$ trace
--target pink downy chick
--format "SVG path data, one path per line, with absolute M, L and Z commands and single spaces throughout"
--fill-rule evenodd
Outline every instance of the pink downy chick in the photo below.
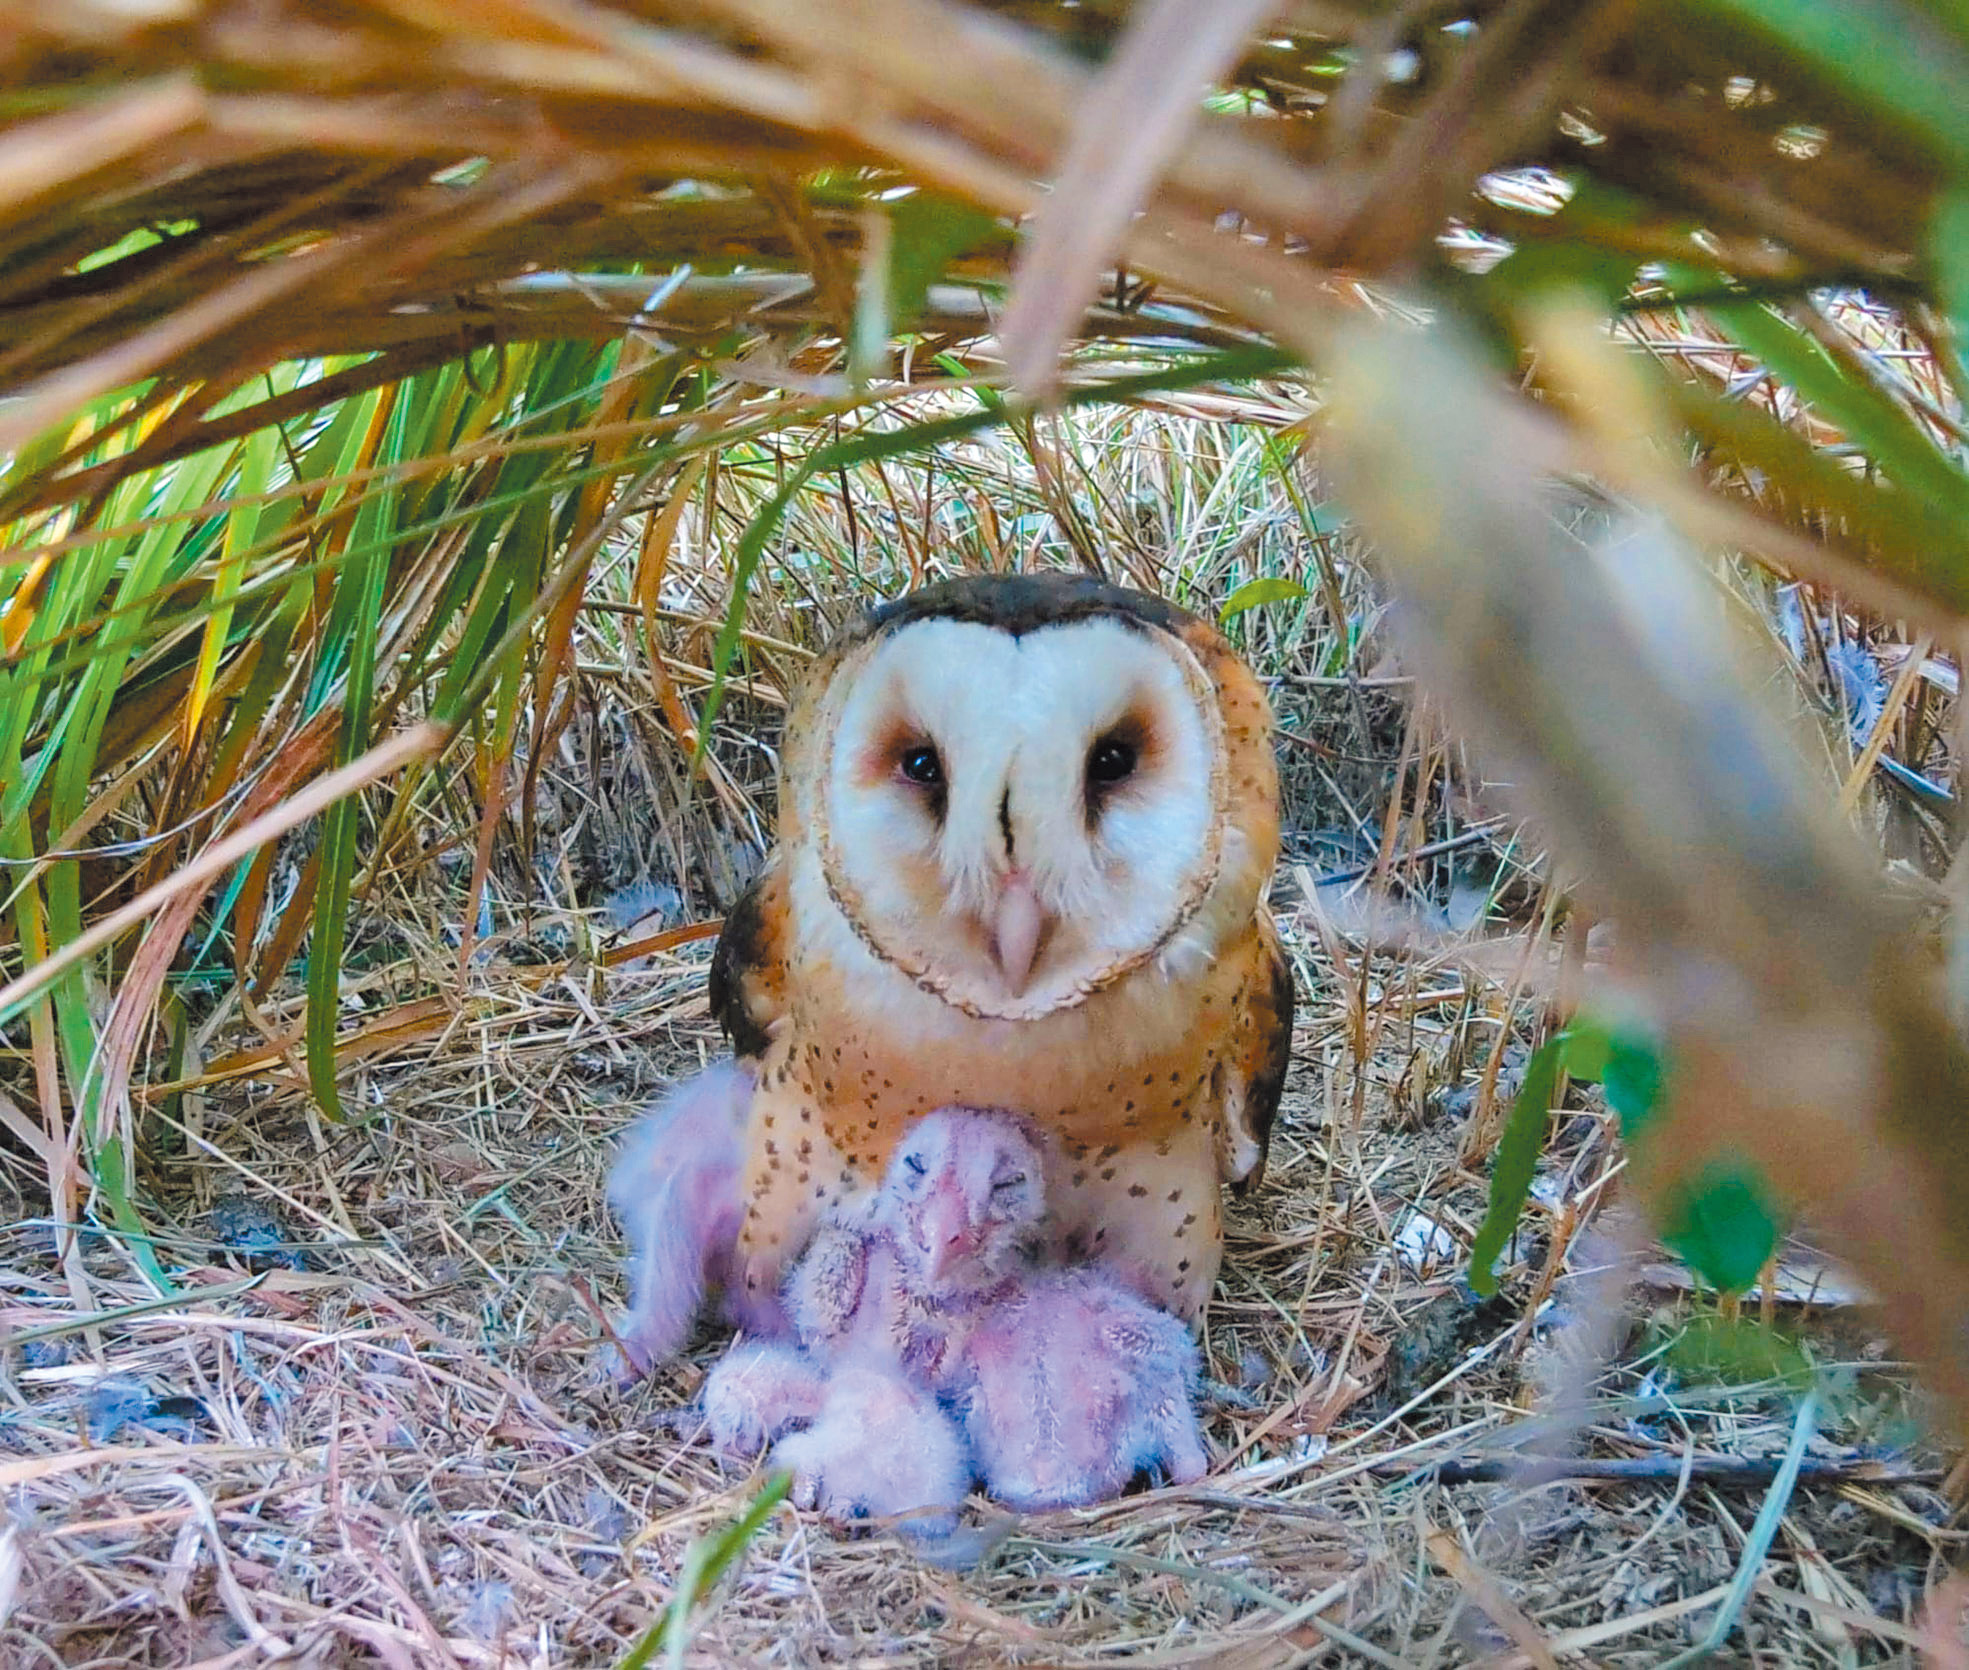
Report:
M 824 1402 L 813 1424 L 780 1440 L 773 1450 L 773 1463 L 795 1472 L 794 1500 L 838 1520 L 907 1515 L 898 1528 L 915 1537 L 948 1537 L 973 1476 L 960 1430 L 928 1389 L 912 1382 L 892 1366 L 859 1356 L 830 1368 Z
M 1156 1468 L 1185 1483 L 1209 1468 L 1193 1403 L 1199 1357 L 1186 1325 L 1152 1306 L 1103 1268 L 1036 1268 L 1032 1254 L 1043 1238 L 1042 1156 L 1027 1126 L 1009 1114 L 946 1107 L 924 1118 L 896 1152 L 869 1216 L 887 1230 L 907 1304 L 942 1332 L 938 1350 L 904 1362 L 961 1409 L 975 1464 L 990 1493 L 1022 1509 L 1077 1505 L 1118 1497 L 1138 1472 Z
M 1043 1209 L 1043 1159 L 1025 1123 L 1005 1114 L 948 1108 L 928 1115 L 896 1147 L 879 1188 L 824 1226 L 788 1280 L 785 1299 L 794 1330 L 806 1350 L 831 1360 L 860 1356 L 893 1363 L 924 1384 L 936 1382 L 952 1333 L 968 1326 L 970 1315 L 1030 1263 Z
M 1202 1477 L 1210 1468 L 1193 1402 L 1198 1375 L 1198 1351 L 1187 1327 L 1096 1268 L 1034 1271 L 1022 1283 L 1018 1294 L 982 1313 L 944 1377 L 944 1388 L 960 1412 L 985 1489 L 1010 1506 L 1029 1511 L 1090 1504 L 1120 1496 L 1139 1472 L 1158 1471 L 1183 1484 Z
M 1024 1126 L 1009 1116 L 935 1115 L 923 1120 L 897 1147 L 879 1190 L 835 1211 L 789 1276 L 784 1299 L 801 1350 L 734 1351 L 708 1380 L 703 1403 L 714 1437 L 780 1435 L 773 1460 L 796 1471 L 796 1499 L 840 1518 L 913 1513 L 905 1528 L 916 1535 L 947 1535 L 974 1473 L 964 1437 L 935 1394 L 951 1346 L 986 1295 L 997 1292 L 1028 1257 L 1026 1239 L 1041 1204 L 1041 1154 Z M 815 1383 L 824 1384 L 819 1411 L 810 1414 L 801 1402 Z
M 741 1221 L 742 1138 L 755 1084 L 750 1070 L 725 1059 L 675 1086 L 632 1127 L 611 1172 L 606 1194 L 630 1242 L 631 1307 L 617 1328 L 634 1377 L 676 1356 L 688 1344 L 708 1296 L 722 1290 L 727 1316 L 753 1334 L 784 1333 L 784 1318 L 777 1305 L 742 1307 L 729 1280 Z
M 803 1352 L 782 1344 L 736 1345 L 712 1368 L 700 1393 L 700 1403 L 714 1445 L 729 1454 L 756 1457 L 772 1442 L 794 1428 L 813 1422 L 821 1413 L 828 1389 L 825 1371 Z

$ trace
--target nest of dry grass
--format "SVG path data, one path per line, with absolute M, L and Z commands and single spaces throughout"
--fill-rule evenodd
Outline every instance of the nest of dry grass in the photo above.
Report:
M 736 1515 L 756 1486 L 710 1453 L 686 1405 L 716 1346 L 626 1397 L 599 1376 L 600 1315 L 620 1301 L 619 1241 L 599 1202 L 612 1142 L 643 1099 L 718 1046 L 699 1014 L 704 957 L 692 951 L 605 977 L 593 967 L 540 979 L 495 960 L 433 1038 L 382 1052 L 357 1072 L 359 1101 L 381 1117 L 360 1130 L 324 1130 L 292 1076 L 207 1089 L 189 1109 L 159 1223 L 197 1296 L 18 1347 L 14 1406 L 0 1419 L 11 1662 L 162 1665 L 262 1663 L 278 1638 L 305 1663 L 544 1665 L 616 1662 L 674 1592 L 690 1542 Z M 1211 1478 L 1084 1512 L 1017 1519 L 974 1503 L 986 1564 L 967 1575 L 926 1566 L 893 1537 L 849 1535 L 785 1508 L 701 1611 L 691 1663 L 1293 1664 L 1331 1662 L 1454 1663 L 1504 1653 L 1522 1619 L 1551 1653 L 1617 1665 L 1658 1664 L 1709 1623 L 1770 1476 L 1706 1477 L 1711 1456 L 1776 1460 L 1791 1431 L 1786 1387 L 1664 1366 L 1660 1353 L 1695 1313 L 1684 1295 L 1643 1287 L 1623 1300 L 1616 1351 L 1575 1362 L 1614 1242 L 1581 1237 L 1541 1313 L 1533 1296 L 1549 1236 L 1534 1228 L 1502 1302 L 1475 1305 L 1416 1233 L 1418 1217 L 1460 1239 L 1482 1207 L 1443 1096 L 1474 1087 L 1444 1069 L 1457 1033 L 1453 1007 L 1372 963 L 1381 1045 L 1356 1084 L 1343 991 L 1357 976 L 1309 954 L 1314 992 L 1272 1184 L 1231 1222 L 1227 1283 L 1209 1318 Z M 1801 1334 L 1851 1381 L 1851 1400 L 1825 1425 L 1744 1619 L 1745 1639 L 1787 1663 L 1887 1662 L 1910 1638 L 1916 1606 L 1958 1538 L 1934 1461 L 1899 1436 L 1906 1385 L 1865 1325 L 1835 1306 Z M 1527 1407 L 1557 1390 L 1584 1399 L 1583 1453 L 1654 1466 L 1636 1481 L 1531 1483 L 1509 1477 Z M 72 1312 L 67 1277 L 38 1229 L 8 1234 L 5 1318 L 17 1332 Z M 1601 1194 L 1618 1161 L 1604 1113 L 1585 1106 L 1548 1160 L 1554 1214 Z M 294 1263 L 229 1247 L 242 1190 L 268 1208 Z M 113 1310 L 146 1296 L 100 1241 L 84 1255 L 90 1292 Z M 445 955 L 436 939 L 388 972 L 411 985 Z M 1501 1464 L 1504 1482 L 1442 1483 L 1438 1468 Z

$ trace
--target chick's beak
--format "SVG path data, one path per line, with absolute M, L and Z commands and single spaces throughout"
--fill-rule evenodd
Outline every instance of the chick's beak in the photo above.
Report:
M 1014 993 L 1024 992 L 1048 918 L 1028 875 L 1016 869 L 1007 875 L 991 920 L 992 952 L 1007 986 Z
M 963 1199 L 954 1189 L 934 1192 L 924 1203 L 920 1221 L 920 1233 L 928 1274 L 932 1281 L 940 1281 L 964 1258 L 974 1251 L 976 1238 Z

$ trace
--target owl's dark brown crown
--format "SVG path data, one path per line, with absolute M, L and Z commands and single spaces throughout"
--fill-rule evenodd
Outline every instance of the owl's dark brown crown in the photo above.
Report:
M 972 575 L 933 584 L 873 609 L 848 633 L 852 637 L 873 637 L 923 620 L 946 619 L 987 626 L 1017 637 L 1050 627 L 1098 617 L 1178 634 L 1197 624 L 1196 618 L 1166 600 L 1082 574 L 1063 572 Z

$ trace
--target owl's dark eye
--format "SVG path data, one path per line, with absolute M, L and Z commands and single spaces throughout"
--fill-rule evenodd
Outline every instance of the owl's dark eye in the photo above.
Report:
M 1096 743 L 1090 752 L 1087 765 L 1088 780 L 1093 784 L 1107 786 L 1118 784 L 1132 775 L 1136 768 L 1138 757 L 1136 748 L 1127 741 L 1113 737 L 1105 737 Z
M 899 763 L 903 776 L 911 782 L 926 787 L 940 787 L 945 781 L 940 756 L 934 747 L 920 745 L 911 748 L 903 754 Z
M 1022 1187 L 1026 1182 L 1026 1175 L 1021 1172 L 995 1181 L 992 1186 L 994 1194 Z

